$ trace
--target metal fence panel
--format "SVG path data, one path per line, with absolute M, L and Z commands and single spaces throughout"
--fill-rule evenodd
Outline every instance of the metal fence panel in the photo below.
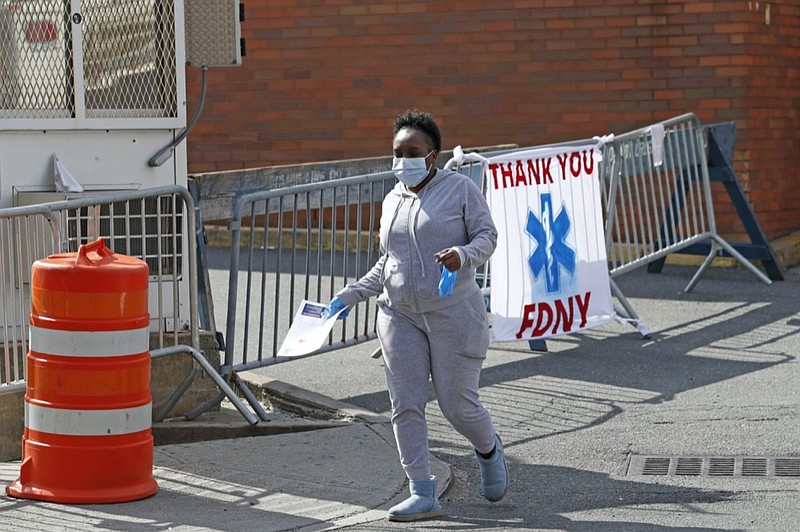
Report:
M 615 277 L 700 242 L 712 242 L 711 251 L 686 287 L 689 292 L 698 281 L 699 277 L 721 250 L 726 251 L 768 285 L 771 281 L 721 237 L 717 233 L 708 169 L 705 139 L 699 119 L 690 113 L 617 136 L 611 144 L 613 148 L 614 167 L 608 181 L 608 208 L 606 220 L 606 243 L 611 276 Z
M 475 155 L 474 153 L 466 154 L 462 157 L 452 157 L 444 167 L 461 173 L 471 178 L 480 188 L 482 192 L 486 195 L 487 185 L 485 175 L 485 163 L 483 159 L 514 152 L 538 149 L 579 147 L 597 143 L 601 156 L 598 167 L 598 177 L 601 183 L 601 206 L 604 222 L 607 226 L 611 212 L 609 196 L 611 185 L 617 162 L 617 157 L 615 151 L 610 143 L 613 143 L 612 137 L 595 137 L 591 139 L 584 139 L 546 145 L 489 151 Z M 650 331 L 637 314 L 615 282 L 611 278 L 610 283 L 612 292 L 619 300 L 621 306 L 615 306 L 615 311 L 617 315 L 631 323 L 645 337 L 649 337 Z M 476 270 L 476 279 L 482 289 L 488 310 L 491 291 L 490 271 L 491 261 L 487 262 Z M 540 350 L 545 348 L 545 342 L 541 340 L 532 340 L 528 343 L 533 350 Z
M 231 233 L 231 253 L 227 301 L 224 374 L 260 367 L 292 359 L 276 355 L 293 319 L 302 298 L 327 303 L 340 288 L 364 275 L 379 258 L 378 231 L 382 199 L 397 182 L 392 172 L 376 173 L 243 195 L 237 200 L 229 226 Z M 355 305 L 345 320 L 337 322 L 326 345 L 308 356 L 371 340 L 376 338 L 374 299 Z
M 640 262 L 650 261 L 655 253 L 666 254 L 682 247 L 691 239 L 706 239 L 710 233 L 716 233 L 713 208 L 708 184 L 703 147 L 699 143 L 699 124 L 694 117 L 684 117 L 663 123 L 663 138 L 658 132 L 654 135 L 652 126 L 615 137 L 614 148 L 620 162 L 612 193 L 614 211 L 609 220 L 609 258 L 612 274 L 617 275 L 638 267 Z M 663 146 L 663 156 L 660 162 L 654 158 L 654 148 L 658 148 L 660 142 Z
M 711 242 L 711 251 L 686 287 L 689 292 L 721 249 L 738 260 L 764 282 L 770 284 L 769 279 L 717 234 L 710 184 L 704 134 L 697 116 L 690 113 L 620 135 L 603 138 L 601 149 L 602 159 L 599 169 L 601 184 L 607 256 L 611 275 L 611 289 L 623 307 L 616 312 L 629 321 L 646 337 L 650 333 L 614 281 L 615 277 L 660 259 L 671 253 L 684 249 L 698 242 Z M 485 191 L 484 164 L 481 159 L 514 151 L 542 148 L 555 148 L 589 144 L 601 138 L 595 136 L 595 140 L 583 140 L 533 147 L 482 153 L 482 157 L 468 158 L 465 162 L 452 159 L 445 165 L 470 177 Z M 490 294 L 490 273 L 488 263 L 477 273 L 486 295 Z
M 55 253 L 74 252 L 82 245 L 101 237 L 114 252 L 139 258 L 149 265 L 151 282 L 150 297 L 151 331 L 156 335 L 159 348 L 178 343 L 178 333 L 189 330 L 193 348 L 199 349 L 196 300 L 197 287 L 196 248 L 185 235 L 194 235 L 194 211 L 191 197 L 185 187 L 167 186 L 133 192 L 122 192 L 0 210 L 0 294 L 2 301 L 3 354 L 0 360 L 0 393 L 24 386 L 25 358 L 28 348 L 30 301 L 30 270 L 33 263 Z

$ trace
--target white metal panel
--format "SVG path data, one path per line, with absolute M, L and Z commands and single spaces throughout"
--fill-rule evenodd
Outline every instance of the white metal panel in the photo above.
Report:
M 0 208 L 12 205 L 12 187 L 42 187 L 46 190 L 55 190 L 53 176 L 53 154 L 57 154 L 60 161 L 82 185 L 116 185 L 135 184 L 139 189 L 173 184 L 186 185 L 185 144 L 176 147 L 175 157 L 171 162 L 160 167 L 149 167 L 147 161 L 152 154 L 173 140 L 175 132 L 170 130 L 147 130 L 135 131 L 113 130 L 106 131 L 88 130 L 84 131 L 56 130 L 52 131 L 26 131 L 0 132 L 0 167 L 2 171 L 2 181 L 0 185 Z

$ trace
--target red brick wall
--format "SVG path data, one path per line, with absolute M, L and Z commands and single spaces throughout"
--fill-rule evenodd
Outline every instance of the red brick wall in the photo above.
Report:
M 191 173 L 387 155 L 391 148 L 391 125 L 395 116 L 410 107 L 432 112 L 441 125 L 445 149 L 511 143 L 530 146 L 630 130 L 686 112 L 695 112 L 704 123 L 735 121 L 737 126 L 736 170 L 769 237 L 778 237 L 800 228 L 800 171 L 794 163 L 800 138 L 797 109 L 800 103 L 800 6 L 796 0 L 771 1 L 768 22 L 765 2 L 676 0 L 464 0 L 460 2 L 385 0 L 243 0 L 248 16 L 242 26 L 248 53 L 241 68 L 210 70 L 207 99 L 203 115 L 188 140 L 189 169 Z M 724 195 L 717 195 L 720 232 L 736 235 L 742 231 Z M 199 70 L 188 69 L 190 117 L 199 96 Z
M 766 24 L 763 3 L 760 11 L 744 19 L 749 31 L 746 35 L 746 50 L 742 62 L 746 70 L 739 78 L 748 88 L 746 100 L 741 104 L 746 110 L 746 116 L 736 125 L 741 129 L 737 167 L 737 171 L 747 186 L 749 196 L 768 235 L 784 234 L 788 229 L 800 229 L 800 168 L 796 163 L 800 147 L 800 3 L 793 0 L 771 4 L 770 25 Z

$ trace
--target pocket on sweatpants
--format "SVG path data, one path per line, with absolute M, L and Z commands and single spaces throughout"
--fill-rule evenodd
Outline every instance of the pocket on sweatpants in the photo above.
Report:
M 457 350 L 465 356 L 479 358 L 485 358 L 489 343 L 488 317 L 486 312 L 483 297 L 479 292 L 467 298 L 462 304 L 455 305 L 455 314 L 458 318 L 459 325 L 453 333 L 455 337 L 452 341 L 458 346 Z

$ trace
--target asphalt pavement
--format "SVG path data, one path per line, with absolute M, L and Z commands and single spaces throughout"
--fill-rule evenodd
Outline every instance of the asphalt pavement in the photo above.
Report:
M 638 271 L 619 277 L 618 284 L 653 334 L 643 339 L 630 324 L 614 323 L 582 333 L 548 340 L 546 352 L 532 352 L 526 342 L 492 345 L 482 376 L 481 393 L 504 440 L 512 481 L 508 496 L 498 503 L 488 503 L 478 493 L 479 472 L 469 445 L 445 422 L 432 396 L 428 411 L 432 453 L 442 482 L 445 517 L 409 524 L 386 522 L 385 511 L 407 494 L 388 422 L 388 400 L 383 384 L 381 360 L 369 357 L 375 343 L 279 365 L 241 375 L 288 404 L 303 405 L 292 413 L 276 406 L 273 419 L 252 430 L 236 412 L 228 409 L 192 422 L 191 432 L 213 434 L 214 439 L 156 446 L 154 476 L 160 488 L 154 496 L 135 502 L 99 505 L 69 505 L 0 497 L 0 530 L 251 531 L 308 530 L 535 530 L 651 532 L 682 531 L 783 531 L 800 529 L 800 364 L 800 267 L 787 270 L 787 279 L 766 287 L 743 269 L 709 268 L 691 294 L 682 292 L 695 268 L 669 265 L 659 276 Z M 180 441 L 181 423 L 154 429 L 162 441 Z M 19 462 L 0 463 L 0 480 L 6 485 L 18 476 Z

